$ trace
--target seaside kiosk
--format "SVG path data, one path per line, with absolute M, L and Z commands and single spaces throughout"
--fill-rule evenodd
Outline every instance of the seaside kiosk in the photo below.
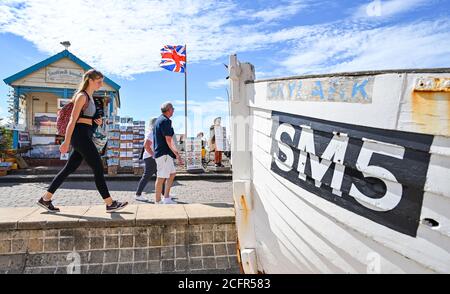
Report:
M 69 102 L 82 78 L 83 73 L 92 67 L 68 51 L 66 46 L 65 50 L 11 76 L 3 81 L 12 88 L 13 102 L 13 148 L 17 149 L 28 145 L 32 148 L 25 156 L 32 160 L 38 161 L 41 165 L 53 164 L 60 159 L 59 146 L 61 139 L 56 134 L 56 118 L 58 110 Z M 120 105 L 119 85 L 105 76 L 103 87 L 93 95 L 98 109 L 103 112 L 104 119 L 116 114 Z

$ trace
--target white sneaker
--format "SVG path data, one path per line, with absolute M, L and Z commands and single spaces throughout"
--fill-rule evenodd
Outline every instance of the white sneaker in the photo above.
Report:
M 165 198 L 161 200 L 160 203 L 161 204 L 176 204 L 178 203 L 169 198 Z
M 171 192 L 169 196 L 171 200 L 172 198 L 173 200 L 173 196 L 174 197 L 178 194 L 174 193 Z M 160 197 L 165 198 L 165 195 L 163 194 L 160 195 L 162 196 Z
M 147 201 L 149 200 L 145 197 L 141 195 L 135 195 L 135 200 L 138 201 Z

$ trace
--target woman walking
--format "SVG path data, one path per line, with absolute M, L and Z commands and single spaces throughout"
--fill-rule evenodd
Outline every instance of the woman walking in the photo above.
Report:
M 103 167 L 101 159 L 96 147 L 92 140 L 93 130 L 93 122 L 99 126 L 102 124 L 102 118 L 94 119 L 96 108 L 92 97 L 94 92 L 98 90 L 102 87 L 104 78 L 103 74 L 96 70 L 92 69 L 84 73 L 82 82 L 72 98 L 73 107 L 69 121 L 66 129 L 64 141 L 59 148 L 61 153 L 64 154 L 68 152 L 71 145 L 72 151 L 66 164 L 62 170 L 56 175 L 46 192 L 39 200 L 37 204 L 50 212 L 60 212 L 59 208 L 53 206 L 52 201 L 53 195 L 67 177 L 76 170 L 84 159 L 93 171 L 96 186 L 106 205 L 106 212 L 112 212 L 117 211 L 125 207 L 129 203 L 123 202 L 113 201 L 108 190 L 103 173 Z

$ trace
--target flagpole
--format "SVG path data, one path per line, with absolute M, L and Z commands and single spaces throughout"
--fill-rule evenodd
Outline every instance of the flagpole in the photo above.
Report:
M 186 57 L 184 70 L 185 84 L 185 136 L 184 141 L 185 145 L 184 150 L 185 148 L 185 166 L 187 170 L 187 167 L 187 126 L 187 52 L 186 43 L 185 45 L 185 50 L 186 54 L 185 55 Z

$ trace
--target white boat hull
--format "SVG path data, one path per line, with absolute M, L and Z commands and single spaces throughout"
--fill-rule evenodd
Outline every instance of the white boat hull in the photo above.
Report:
M 450 273 L 450 70 L 434 70 L 361 73 L 254 81 L 254 70 L 251 64 L 240 64 L 234 55 L 230 58 L 233 171 L 233 183 L 240 254 L 244 271 L 252 273 Z

